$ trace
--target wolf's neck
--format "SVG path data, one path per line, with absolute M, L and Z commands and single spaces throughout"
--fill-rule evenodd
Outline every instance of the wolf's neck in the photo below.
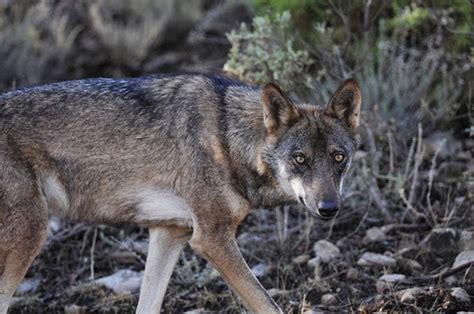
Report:
M 241 88 L 229 89 L 224 98 L 225 108 L 226 142 L 235 173 L 241 186 L 254 207 L 269 207 L 291 202 L 283 192 L 276 184 L 271 171 L 262 159 L 262 150 L 266 146 L 267 134 L 264 124 L 263 117 L 263 110 L 260 98 L 260 91 L 239 87 Z
M 230 156 L 233 161 L 238 163 L 242 166 L 245 165 L 249 170 L 258 171 L 261 163 L 260 159 L 261 151 L 265 143 L 266 133 L 263 122 L 263 115 L 262 106 L 260 102 L 260 91 L 246 88 L 239 87 L 237 88 L 229 88 L 225 96 L 225 120 L 226 128 L 225 133 Z

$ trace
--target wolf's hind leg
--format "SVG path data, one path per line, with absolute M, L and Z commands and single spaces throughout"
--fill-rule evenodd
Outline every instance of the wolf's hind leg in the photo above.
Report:
M 39 252 L 46 238 L 48 217 L 47 205 L 41 196 L 32 177 L 25 168 L 9 159 L 2 158 L 0 146 L 0 314 L 6 313 L 12 296 L 24 277 L 30 265 Z
M 139 301 L 137 309 L 137 313 L 160 313 L 162 303 L 168 283 L 177 262 L 180 254 L 191 235 L 189 230 L 173 227 L 155 227 L 149 229 L 150 236 L 148 253 L 147 257 L 144 277 L 140 293 Z
M 46 238 L 47 230 L 47 216 L 46 210 L 42 219 L 33 214 L 31 221 L 26 217 L 14 217 L 18 219 L 8 219 L 8 212 L 7 215 L 6 224 L 0 225 L 0 237 L 9 241 L 0 240 L 0 314 L 6 313 L 11 299 L 17 287 L 23 279 L 30 265 L 39 252 Z M 8 211 L 4 208 L 0 206 L 0 213 L 3 214 Z M 28 208 L 28 212 L 39 209 Z M 13 210 L 22 211 L 19 207 Z

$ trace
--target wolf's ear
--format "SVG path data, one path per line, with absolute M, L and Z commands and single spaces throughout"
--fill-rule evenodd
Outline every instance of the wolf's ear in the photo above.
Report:
M 338 119 L 346 123 L 346 124 L 351 130 L 355 131 L 359 125 L 361 102 L 361 92 L 358 83 L 353 79 L 348 79 L 341 84 L 336 91 L 329 102 L 326 109 L 326 114 L 330 116 Z
M 290 125 L 299 118 L 299 114 L 292 102 L 278 85 L 274 83 L 267 83 L 262 90 L 262 97 L 263 113 L 264 123 L 268 133 L 271 134 L 276 132 L 279 128 Z

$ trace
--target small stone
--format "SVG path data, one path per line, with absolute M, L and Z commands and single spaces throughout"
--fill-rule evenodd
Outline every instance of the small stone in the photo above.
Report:
M 25 300 L 25 298 L 19 297 L 13 297 L 10 299 L 9 306 L 10 308 L 14 307 L 17 304 Z
M 315 257 L 311 259 L 307 262 L 307 266 L 311 269 L 313 269 L 316 268 L 321 263 L 321 259 L 319 257 Z
M 355 281 L 359 281 L 361 279 L 361 275 L 359 271 L 357 269 L 353 268 L 349 268 L 347 272 L 346 277 L 348 280 Z
M 321 298 L 321 304 L 327 306 L 332 306 L 337 305 L 338 302 L 336 296 L 333 294 L 324 294 Z
M 425 247 L 431 252 L 439 256 L 453 255 L 459 253 L 461 244 L 460 237 L 460 233 L 456 230 L 452 228 L 434 228 L 425 238 L 421 243 L 423 247 Z
M 474 262 L 474 250 L 465 250 L 467 251 L 462 251 L 456 258 L 453 265 L 453 268 L 469 263 Z
M 415 288 L 410 288 L 402 290 L 398 292 L 397 291 L 397 295 L 402 303 L 415 303 L 416 300 L 421 296 L 427 294 L 427 293 L 426 289 L 418 287 L 413 287 Z
M 254 275 L 259 278 L 263 277 L 268 274 L 269 270 L 269 269 L 268 265 L 261 263 L 258 264 L 254 266 L 253 266 L 251 270 Z
M 219 277 L 218 273 L 210 264 L 206 264 L 205 268 L 194 277 L 194 281 L 197 287 L 200 288 L 204 287 L 206 285 L 214 280 Z
M 316 309 L 307 309 L 303 311 L 303 314 L 324 314 L 324 312 L 323 311 L 319 311 Z
M 289 291 L 276 288 L 272 288 L 268 290 L 269 295 L 272 297 L 276 297 L 282 295 L 288 294 L 289 292 Z
M 126 269 L 123 270 L 120 270 L 113 274 L 109 276 L 103 277 L 96 280 L 95 279 L 95 283 L 103 285 L 110 289 L 116 293 L 131 293 L 138 292 L 140 288 L 143 277 L 143 272 L 137 272 Z
M 399 271 L 400 272 L 406 274 L 413 274 L 421 272 L 423 268 L 421 264 L 415 260 L 410 259 L 406 258 L 397 258 L 397 264 Z
M 422 270 L 423 268 L 421 264 L 415 260 L 409 259 L 405 259 L 404 261 L 408 268 L 413 272 L 418 272 Z
M 321 240 L 317 242 L 316 242 L 313 248 L 313 249 L 315 253 L 316 257 L 320 257 L 322 261 L 327 263 L 337 258 L 341 255 L 339 248 L 330 242 L 326 240 Z
M 131 244 L 131 249 L 134 251 L 144 255 L 147 255 L 149 242 L 147 241 L 142 240 L 140 241 L 132 241 Z
M 402 283 L 406 282 L 406 276 L 402 274 L 388 274 L 380 277 L 376 284 L 377 292 L 382 293 L 393 290 L 396 285 Z
M 75 304 L 71 305 L 66 305 L 64 308 L 64 313 L 67 314 L 82 314 L 86 313 L 86 307 L 82 306 L 79 306 Z
M 461 232 L 461 242 L 464 250 L 474 250 L 474 232 L 465 230 Z
M 18 287 L 16 291 L 16 294 L 21 294 L 34 293 L 37 289 L 38 288 L 40 283 L 40 279 L 36 278 L 31 278 L 23 280 L 23 281 Z
M 48 225 L 48 235 L 50 236 L 58 232 L 61 228 L 62 227 L 61 220 L 58 216 L 53 215 L 49 218 Z
M 259 236 L 248 232 L 244 232 L 237 237 L 237 241 L 240 247 L 241 246 L 251 243 L 258 243 L 262 241 L 262 238 Z
M 380 254 L 376 253 L 369 252 L 365 252 L 359 259 L 357 262 L 357 265 L 362 266 L 379 266 L 388 267 L 395 266 L 396 262 L 394 258 Z
M 363 242 L 367 244 L 367 243 L 380 242 L 384 241 L 386 238 L 386 234 L 378 227 L 373 227 L 366 230 L 366 234 L 364 238 L 363 237 Z
M 206 313 L 206 310 L 203 308 L 198 308 L 200 309 L 196 309 L 183 312 L 185 314 L 199 314 Z
M 459 287 L 457 287 L 451 289 L 450 295 L 458 301 L 458 302 L 466 304 L 470 304 L 470 295 L 463 289 Z
M 295 257 L 292 261 L 292 262 L 298 265 L 302 265 L 307 263 L 309 260 L 310 256 L 306 254 L 305 254 Z

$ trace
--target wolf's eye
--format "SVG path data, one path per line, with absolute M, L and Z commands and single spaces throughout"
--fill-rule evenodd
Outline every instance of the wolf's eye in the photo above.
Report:
M 335 154 L 334 155 L 334 160 L 338 163 L 342 163 L 340 162 L 344 161 L 345 157 L 342 153 L 337 153 Z
M 302 154 L 298 154 L 294 156 L 294 161 L 295 159 L 296 163 L 300 164 L 304 164 L 306 160 L 305 156 Z

